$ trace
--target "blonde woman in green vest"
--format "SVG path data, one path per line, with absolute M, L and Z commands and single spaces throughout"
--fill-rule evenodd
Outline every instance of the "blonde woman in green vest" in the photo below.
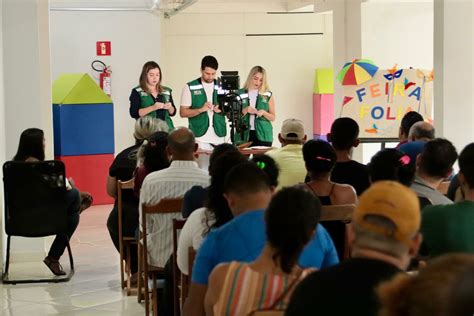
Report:
M 223 143 L 227 132 L 226 119 L 224 114 L 218 106 L 217 97 L 218 86 L 215 79 L 218 67 L 218 63 L 215 57 L 211 56 L 205 56 L 201 62 L 201 77 L 192 81 L 188 82 L 182 91 L 180 111 L 180 116 L 184 118 L 188 118 L 189 123 L 189 127 L 194 133 L 200 148 L 206 150 L 213 150 L 212 145 Z
M 242 114 L 244 115 L 243 120 L 248 130 L 244 134 L 244 139 L 238 140 L 241 142 L 252 142 L 251 146 L 271 146 L 273 141 L 273 131 L 272 122 L 276 119 L 275 111 L 274 98 L 267 84 L 267 77 L 265 69 L 260 66 L 256 66 L 251 69 L 243 89 L 238 92 L 242 100 L 243 109 Z
M 131 117 L 137 119 L 141 117 L 148 116 L 160 119 L 166 122 L 170 130 L 174 128 L 174 127 L 171 117 L 176 114 L 176 108 L 173 101 L 171 89 L 162 85 L 162 74 L 160 66 L 155 61 L 149 61 L 143 65 L 142 71 L 139 80 L 139 85 L 132 90 L 129 100 L 130 100 L 130 113 Z

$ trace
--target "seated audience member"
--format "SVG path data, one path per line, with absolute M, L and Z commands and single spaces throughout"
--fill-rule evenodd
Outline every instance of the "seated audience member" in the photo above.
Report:
M 422 153 L 425 146 L 427 142 L 425 141 L 410 141 L 400 146 L 397 150 L 398 150 L 403 154 L 407 155 L 410 159 L 410 165 L 412 165 L 415 169 L 416 167 L 416 159 L 418 155 Z
M 442 256 L 432 261 L 415 276 L 411 276 L 404 274 L 400 274 L 392 280 L 384 283 L 379 287 L 378 292 L 382 306 L 379 316 L 470 316 L 474 313 L 473 286 L 473 278 L 466 280 L 464 277 L 470 274 L 472 276 L 474 265 L 474 255 L 470 254 L 452 254 Z M 471 292 L 463 292 L 468 288 Z
M 175 129 L 169 134 L 167 151 L 172 158 L 171 164 L 168 168 L 151 173 L 144 180 L 140 194 L 140 204 L 152 205 L 157 203 L 164 198 L 177 198 L 182 197 L 188 189 L 194 185 L 199 185 L 207 187 L 209 183 L 209 177 L 207 171 L 200 169 L 194 159 L 194 154 L 198 147 L 195 141 L 194 133 L 186 127 L 180 127 Z M 172 252 L 172 220 L 175 218 L 182 218 L 180 214 L 169 213 L 167 214 L 153 214 L 147 217 L 148 236 L 147 236 L 149 256 L 149 264 L 159 267 L 164 267 Z
M 415 123 L 410 129 L 408 140 L 408 142 L 403 144 L 398 147 L 398 150 L 404 154 L 407 154 L 410 158 L 411 163 L 415 168 L 416 162 L 416 157 L 422 152 L 425 145 L 427 141 L 433 140 L 435 137 L 435 131 L 433 126 L 427 122 L 421 121 Z
M 300 189 L 288 187 L 283 189 L 274 196 L 265 213 L 265 217 L 267 241 L 260 256 L 252 263 L 234 262 L 219 265 L 213 270 L 209 278 L 209 285 L 205 299 L 205 305 L 206 315 L 249 315 L 254 311 L 277 310 L 284 310 L 295 287 L 306 275 L 315 269 L 303 269 L 297 265 L 298 258 L 303 249 L 313 236 L 320 217 L 321 205 L 318 199 L 311 194 Z M 237 287 L 240 291 L 234 291 Z M 271 282 L 267 282 L 270 278 Z
M 401 121 L 401 123 L 399 129 L 399 139 L 400 141 L 396 148 L 397 149 L 402 145 L 408 142 L 409 140 L 409 133 L 411 128 L 414 124 L 418 122 L 423 121 L 423 117 L 418 112 L 412 111 L 408 111 L 404 116 Z
M 182 216 L 187 219 L 193 211 L 202 207 L 203 207 L 208 197 L 208 187 L 196 186 L 192 186 L 185 194 L 183 199 Z M 215 146 L 209 159 L 209 166 L 208 168 L 210 176 L 212 177 L 211 168 L 212 170 L 212 165 L 220 155 L 222 155 L 228 152 L 239 152 L 238 148 L 232 144 L 224 143 Z
M 304 126 L 302 120 L 292 119 L 288 119 L 283 122 L 281 130 L 278 137 L 282 147 L 268 151 L 266 154 L 274 159 L 280 170 L 277 190 L 287 186 L 292 186 L 304 182 L 307 172 L 304 163 L 302 152 L 302 146 L 306 141 L 307 136 L 304 131 Z
M 150 173 L 145 179 L 142 186 L 140 194 L 140 209 L 143 204 L 150 205 L 157 204 L 161 200 L 165 198 L 181 198 L 192 186 L 197 185 L 207 187 L 209 183 L 209 176 L 207 171 L 200 169 L 195 159 L 195 153 L 198 148 L 193 132 L 189 129 L 184 127 L 178 127 L 169 133 L 167 150 L 172 162 L 168 168 Z M 172 233 L 173 235 L 173 219 L 182 218 L 180 213 L 168 213 L 164 214 L 152 214 L 147 217 L 147 225 L 148 261 L 150 265 L 165 268 L 165 286 L 163 292 L 163 301 L 161 314 L 168 315 L 172 314 L 173 291 L 172 290 L 172 263 L 170 259 L 172 254 L 173 248 Z
M 449 140 L 437 138 L 431 141 L 427 142 L 421 154 L 417 157 L 416 164 L 417 167 L 414 181 L 411 187 L 417 194 L 420 197 L 428 199 L 432 205 L 447 204 L 451 204 L 452 202 L 436 189 L 445 178 L 449 177 L 452 171 L 452 167 L 458 156 L 455 148 Z
M 435 129 L 433 125 L 427 122 L 423 121 L 419 121 L 412 125 L 412 126 L 409 131 L 409 137 L 408 135 L 409 142 L 418 141 L 426 141 L 426 142 L 434 139 L 435 137 Z
M 194 264 L 190 289 L 184 308 L 184 315 L 204 315 L 204 298 L 207 290 L 208 278 L 211 272 L 218 264 L 235 261 L 250 262 L 256 259 L 262 251 L 266 242 L 264 214 L 264 210 L 268 205 L 273 194 L 268 177 L 262 170 L 253 163 L 242 163 L 233 168 L 227 175 L 224 187 L 224 195 L 234 216 L 233 220 L 209 233 L 198 251 Z M 303 268 L 311 267 L 316 268 L 324 268 L 338 263 L 337 255 L 331 239 L 324 228 L 318 224 L 315 235 L 299 257 L 299 265 Z M 292 205 L 288 205 L 288 210 L 292 209 Z M 293 216 L 289 212 L 287 216 Z
M 376 288 L 381 282 L 392 279 L 396 275 L 406 269 L 412 257 L 416 256 L 421 242 L 421 235 L 418 231 L 420 224 L 420 212 L 418 199 L 410 189 L 399 183 L 391 181 L 380 181 L 375 183 L 367 190 L 361 196 L 353 217 L 352 228 L 349 232 L 349 237 L 352 248 L 352 258 L 344 261 L 338 265 L 312 273 L 298 285 L 293 294 L 285 315 L 289 316 L 320 315 L 353 315 L 376 316 L 379 308 L 379 303 L 376 293 Z
M 319 140 L 309 140 L 303 147 L 303 154 L 307 170 L 311 180 L 304 186 L 320 199 L 322 205 L 332 205 L 355 204 L 357 201 L 357 196 L 354 188 L 346 184 L 338 184 L 331 181 L 331 173 L 336 163 L 336 153 L 329 143 Z M 345 240 L 345 223 L 338 221 L 329 221 L 321 223 L 327 230 L 333 240 L 338 253 L 339 259 L 343 259 Z
M 423 211 L 421 230 L 424 237 L 424 241 L 430 256 L 436 256 L 444 253 L 453 252 L 465 252 L 474 253 L 474 142 L 464 148 L 459 157 L 459 164 L 460 170 L 458 176 L 462 190 L 465 195 L 465 201 L 447 205 L 439 205 L 426 207 Z
M 147 117 L 143 117 L 136 120 L 134 133 L 135 145 L 125 149 L 117 155 L 109 169 L 109 175 L 107 179 L 107 194 L 115 199 L 113 208 L 109 215 L 107 222 L 107 228 L 115 248 L 119 251 L 118 205 L 117 196 L 117 180 L 126 181 L 131 179 L 137 164 L 137 159 L 138 151 L 144 140 L 159 130 L 167 130 L 168 126 L 165 122 L 155 118 Z M 131 190 L 124 190 L 122 197 L 122 228 L 123 236 L 130 237 L 134 237 L 139 223 L 138 204 L 138 199 Z M 131 256 L 131 269 L 132 275 L 138 271 L 138 262 L 136 254 Z M 135 254 L 137 250 L 136 246 L 131 245 L 131 252 Z
M 233 218 L 231 211 L 224 196 L 224 183 L 226 175 L 234 166 L 247 161 L 246 157 L 237 151 L 229 151 L 222 154 L 211 162 L 209 172 L 211 176 L 210 185 L 207 189 L 208 198 L 204 207 L 199 208 L 192 212 L 188 218 L 180 234 L 177 252 L 177 263 L 179 268 L 182 273 L 188 275 L 189 268 L 188 265 L 188 251 L 189 247 L 193 247 L 197 251 L 201 245 L 203 240 L 211 230 L 215 229 L 225 224 Z
M 277 165 L 274 159 L 269 156 L 265 155 L 255 155 L 251 160 L 251 162 L 253 162 L 262 170 L 266 173 L 270 181 L 270 185 L 272 189 L 273 190 L 274 190 L 278 187 L 279 183 L 279 178 L 280 170 Z
M 86 192 L 79 192 L 72 181 L 72 179 L 66 180 L 67 188 L 63 199 L 67 205 L 64 211 L 67 212 L 67 230 L 66 235 L 61 234 L 56 236 L 51 246 L 47 256 L 43 261 L 53 274 L 60 276 L 66 274 L 59 261 L 67 246 L 67 243 L 71 238 L 80 221 L 80 213 L 91 205 L 92 201 L 91 195 Z M 41 129 L 35 128 L 30 128 L 23 131 L 20 138 L 17 152 L 12 161 L 27 162 L 39 162 L 45 160 L 45 142 L 44 133 Z M 25 193 L 27 198 L 27 191 Z M 28 181 L 28 179 L 23 180 Z
M 331 174 L 331 180 L 336 183 L 347 184 L 351 185 L 356 191 L 357 195 L 361 195 L 370 185 L 368 169 L 365 165 L 351 159 L 354 148 L 358 146 L 360 142 L 358 138 L 359 132 L 359 127 L 356 121 L 347 117 L 335 119 L 331 127 L 331 131 L 328 138 L 336 152 L 337 158 L 337 162 Z
M 408 187 L 410 187 L 414 179 L 415 171 L 414 165 L 410 163 L 411 158 L 407 155 L 402 154 L 396 149 L 391 148 L 389 149 L 384 149 L 376 153 L 371 159 L 370 163 L 368 164 L 371 183 L 383 180 L 390 180 L 398 182 Z
M 153 134 L 143 143 L 138 152 L 138 161 L 142 161 L 141 165 L 137 166 L 134 172 L 134 193 L 137 198 L 139 198 L 140 190 L 143 182 L 145 178 L 149 173 L 163 169 L 168 168 L 170 164 L 168 155 L 166 151 L 168 134 L 169 133 L 161 131 Z

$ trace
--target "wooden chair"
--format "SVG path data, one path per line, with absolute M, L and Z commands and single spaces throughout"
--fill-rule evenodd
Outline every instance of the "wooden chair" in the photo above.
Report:
M 179 285 L 183 277 L 178 267 L 177 262 L 178 235 L 178 231 L 182 230 L 186 221 L 186 220 L 173 219 L 173 258 L 172 256 L 173 264 L 173 287 L 174 309 L 174 316 L 179 316 L 181 311 L 180 296 L 180 287 Z
M 152 280 L 152 291 L 151 295 L 153 314 L 157 316 L 157 301 L 156 297 L 158 285 L 157 279 L 158 275 L 164 273 L 164 268 L 153 266 L 148 264 L 147 226 L 147 216 L 153 214 L 165 214 L 176 213 L 181 214 L 182 202 L 183 202 L 182 198 L 165 198 L 160 200 L 157 204 L 151 205 L 142 204 L 141 215 L 141 225 L 140 240 L 138 244 L 139 265 L 138 280 L 138 302 L 141 302 L 142 296 L 144 294 L 146 316 L 149 316 L 150 294 L 150 287 L 148 281 L 150 276 Z
M 123 203 L 122 198 L 123 190 L 133 190 L 134 186 L 134 178 L 127 181 L 117 180 L 117 191 L 118 213 L 118 220 L 119 242 L 120 263 L 120 267 L 121 283 L 122 289 L 126 289 L 127 296 L 131 295 L 131 271 L 130 267 L 131 261 L 131 246 L 137 243 L 136 239 L 132 237 L 123 236 Z M 128 279 L 124 282 L 124 274 L 126 274 Z M 126 252 L 126 258 L 124 258 L 124 248 Z
M 437 187 L 437 191 L 438 191 L 444 195 L 447 195 L 450 183 L 450 181 L 444 181 Z
M 196 251 L 193 247 L 189 247 L 188 250 L 188 269 L 189 275 L 181 274 L 181 291 L 180 295 L 181 303 L 181 308 L 183 307 L 184 303 L 188 297 L 189 289 L 191 285 L 191 278 L 193 274 L 193 268 L 194 260 L 196 257 Z
M 352 216 L 355 209 L 355 205 L 351 204 L 346 205 L 336 205 L 322 206 L 320 222 L 329 221 L 340 221 L 345 223 L 344 249 L 343 259 L 350 258 L 350 251 L 348 239 L 348 226 L 352 220 Z

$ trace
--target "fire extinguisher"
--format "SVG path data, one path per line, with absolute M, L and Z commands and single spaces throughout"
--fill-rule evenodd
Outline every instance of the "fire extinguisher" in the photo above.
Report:
M 98 60 L 94 60 L 91 65 L 92 69 L 100 73 L 99 78 L 99 84 L 102 90 L 110 97 L 111 95 L 111 75 L 112 71 L 110 66 L 106 66 L 102 61 Z

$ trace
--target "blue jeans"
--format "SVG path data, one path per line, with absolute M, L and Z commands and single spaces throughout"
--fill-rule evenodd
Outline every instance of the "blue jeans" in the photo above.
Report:
M 65 198 L 67 205 L 67 229 L 66 234 L 60 234 L 56 236 L 53 242 L 49 251 L 48 256 L 53 259 L 59 259 L 62 255 L 66 249 L 68 240 L 70 240 L 77 227 L 79 223 L 80 215 L 80 204 L 81 200 L 79 191 L 75 188 L 73 188 L 65 193 Z

